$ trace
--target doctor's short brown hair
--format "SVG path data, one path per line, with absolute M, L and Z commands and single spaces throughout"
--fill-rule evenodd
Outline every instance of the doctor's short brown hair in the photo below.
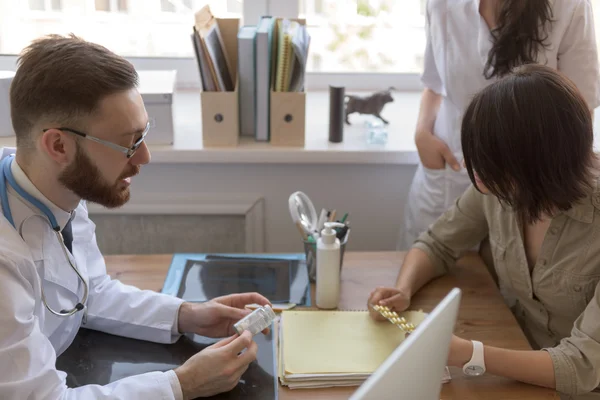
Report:
M 566 211 L 590 193 L 593 183 L 596 157 L 593 150 L 593 126 L 592 113 L 574 83 L 560 73 L 548 67 L 536 64 L 528 64 L 517 68 L 508 75 L 479 92 L 470 103 L 463 117 L 461 135 L 465 164 L 471 180 L 476 186 L 475 174 L 488 190 L 502 202 L 509 205 L 528 223 L 538 221 L 544 214 L 551 215 L 559 211 Z
M 31 147 L 36 134 L 33 130 L 40 128 L 39 123 L 55 124 L 44 128 L 75 124 L 82 118 L 93 114 L 102 98 L 109 95 L 135 88 L 138 83 L 138 74 L 131 63 L 100 45 L 89 42 L 75 36 L 49 35 L 36 40 L 23 50 L 17 61 L 17 70 L 10 87 L 11 118 L 17 141 L 17 147 L 24 148 Z

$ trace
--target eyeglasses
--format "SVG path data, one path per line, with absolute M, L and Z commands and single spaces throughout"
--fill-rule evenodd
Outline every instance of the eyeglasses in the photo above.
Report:
M 125 154 L 127 158 L 131 158 L 142 144 L 150 128 L 150 122 L 148 122 L 141 136 L 130 148 L 122 146 L 116 144 L 90 135 L 70 128 L 65 127 L 55 128 L 51 128 L 43 129 L 43 133 L 51 129 L 55 129 L 68 132 L 104 145 Z

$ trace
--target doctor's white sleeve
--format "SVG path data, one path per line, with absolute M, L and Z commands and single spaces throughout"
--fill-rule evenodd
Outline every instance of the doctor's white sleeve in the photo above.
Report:
M 74 239 L 73 246 L 83 246 L 87 254 L 87 261 L 86 265 L 89 278 L 89 295 L 87 305 L 87 316 L 83 327 L 125 337 L 162 343 L 174 343 L 180 336 L 177 329 L 177 320 L 179 309 L 184 300 L 178 298 L 148 290 L 142 290 L 113 279 L 107 274 L 104 259 L 97 245 L 94 224 L 88 217 L 87 210 L 85 206 L 78 207 L 73 226 L 74 232 Z
M 36 296 L 39 300 L 39 286 L 34 290 L 34 284 L 39 285 L 35 267 L 30 261 L 19 267 L 14 263 L 0 260 L 0 399 L 57 400 L 93 400 L 97 399 L 110 400 L 182 400 L 182 393 L 174 371 L 164 372 L 153 372 L 125 378 L 107 385 L 89 385 L 70 389 L 66 385 L 66 373 L 56 369 L 56 353 L 51 343 L 41 330 L 38 319 L 34 312 L 36 305 Z
M 589 0 L 577 0 L 577 4 L 572 15 L 563 17 L 571 19 L 558 48 L 558 56 L 557 69 L 573 81 L 585 99 L 590 109 L 594 109 L 600 105 L 600 81 L 596 37 L 592 7 Z

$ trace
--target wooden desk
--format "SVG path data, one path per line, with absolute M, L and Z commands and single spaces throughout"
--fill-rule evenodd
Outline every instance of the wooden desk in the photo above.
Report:
M 454 287 L 460 287 L 463 291 L 461 306 L 455 331 L 460 337 L 479 340 L 491 346 L 524 350 L 530 347 L 515 318 L 505 304 L 496 286 L 480 258 L 474 254 L 462 259 L 452 273 L 426 285 L 413 299 L 411 308 L 429 311 Z M 402 253 L 350 253 L 346 253 L 342 275 L 340 309 L 365 309 L 369 292 L 375 287 L 393 285 L 403 257 Z M 452 382 L 443 385 L 441 398 L 457 400 L 494 399 L 510 400 L 543 399 L 559 399 L 558 394 L 554 391 L 520 383 L 487 374 L 478 378 L 470 378 L 463 375 L 461 369 L 451 368 Z M 143 289 L 161 290 L 172 255 L 106 256 L 106 263 L 109 274 L 125 283 L 134 285 Z M 309 399 L 347 399 L 356 388 L 337 388 L 313 390 L 291 390 L 280 386 L 280 400 Z

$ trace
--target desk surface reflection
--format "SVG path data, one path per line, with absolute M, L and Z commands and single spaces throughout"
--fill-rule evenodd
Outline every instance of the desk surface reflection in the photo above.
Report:
M 94 384 L 104 385 L 129 376 L 154 371 L 166 371 L 181 365 L 191 356 L 216 341 L 215 340 L 193 335 L 184 335 L 174 344 L 159 344 L 120 337 L 85 329 L 81 329 L 71 346 L 57 360 L 57 369 L 67 372 L 67 386 L 72 387 Z M 259 334 L 254 337 L 259 349 L 256 361 L 251 364 L 236 387 L 232 391 L 211 397 L 211 399 L 277 399 L 277 380 L 275 372 L 275 362 L 272 333 L 266 335 Z

